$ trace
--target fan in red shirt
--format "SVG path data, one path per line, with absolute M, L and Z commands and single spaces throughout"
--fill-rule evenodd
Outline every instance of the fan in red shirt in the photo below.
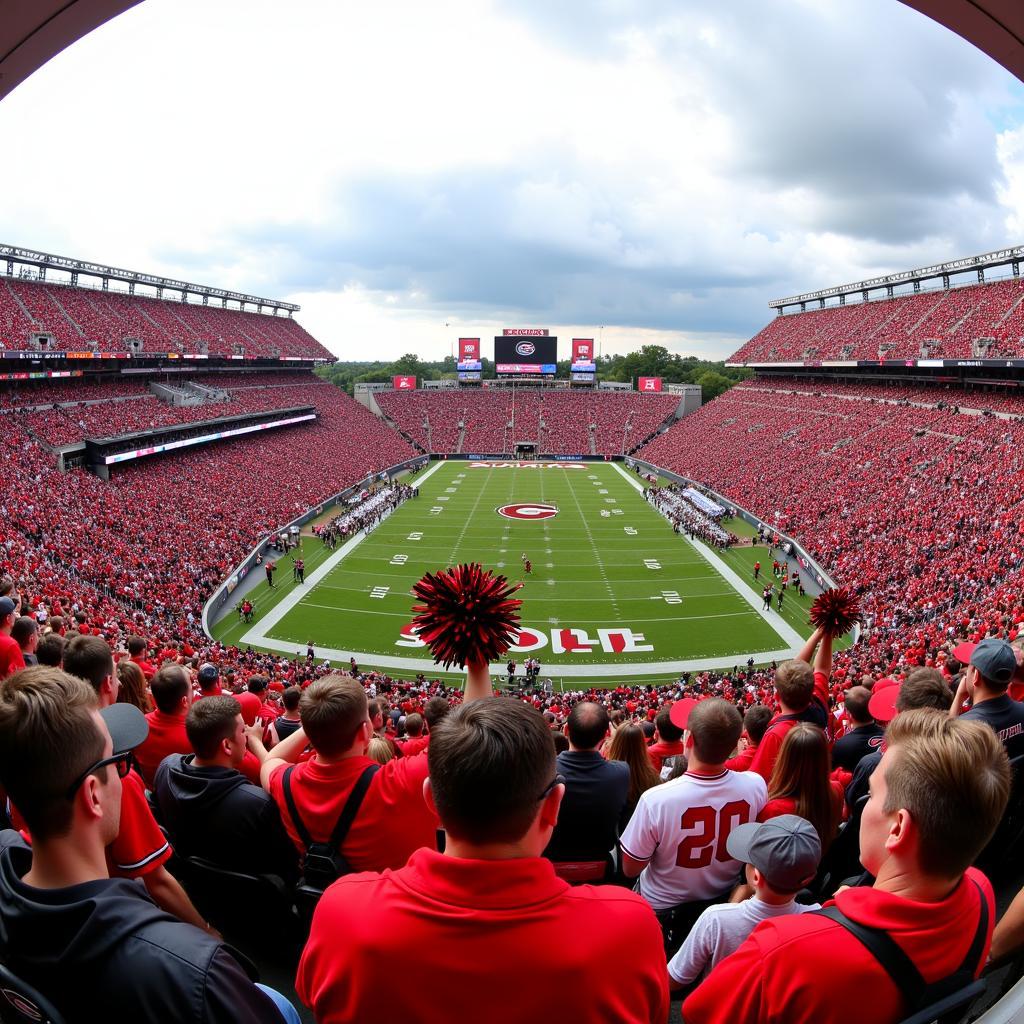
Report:
M 247 684 L 247 691 L 254 694 L 261 700 L 261 706 L 259 714 L 265 724 L 269 724 L 282 713 L 280 706 L 269 699 L 268 693 L 269 687 L 269 680 L 267 676 L 257 674 L 250 677 Z
M 156 709 L 145 716 L 149 726 L 149 734 L 145 741 L 134 750 L 135 758 L 147 787 L 152 788 L 157 769 L 164 758 L 172 754 L 183 754 L 192 753 L 192 747 L 185 730 L 185 721 L 191 702 L 192 690 L 188 673 L 181 666 L 170 664 L 161 668 L 153 678 L 150 687 Z
M 670 708 L 666 708 L 656 714 L 655 721 L 656 732 L 654 745 L 649 746 L 647 752 L 655 771 L 660 773 L 665 759 L 683 754 L 684 750 L 683 740 L 684 730 L 671 721 Z
M 5 678 L 13 672 L 26 666 L 19 644 L 10 637 L 14 622 L 17 617 L 17 605 L 10 597 L 0 597 L 0 678 Z
M 127 639 L 126 645 L 130 659 L 142 670 L 147 682 L 151 681 L 156 672 L 156 668 L 144 658 L 147 651 L 147 643 L 142 637 L 132 636 Z
M 725 767 L 733 771 L 745 771 L 749 770 L 772 716 L 770 709 L 763 705 L 758 704 L 749 708 L 744 715 L 743 724 L 743 732 L 737 754 L 725 762 Z
M 882 963 L 842 920 L 887 934 L 930 987 L 953 976 L 960 985 L 981 973 L 989 948 L 995 911 L 993 891 L 986 877 L 969 866 L 988 842 L 1002 817 L 1010 791 L 1010 768 L 1001 742 L 984 723 L 952 719 L 938 710 L 918 710 L 901 713 L 888 728 L 886 753 L 871 778 L 870 793 L 860 824 L 861 858 L 875 885 L 844 890 L 823 911 L 763 922 L 737 951 L 720 963 L 682 1006 L 686 1024 L 748 1024 L 784 1020 L 813 1021 L 817 1024 L 860 1024 L 865 1018 L 864 993 L 870 993 L 870 1019 L 877 1024 L 893 1024 L 935 1000 L 934 988 L 911 1004 Z M 970 808 L 971 828 L 964 827 L 963 809 Z
M 349 875 L 330 886 L 320 901 L 299 967 L 295 988 L 321 1024 L 386 1018 L 445 1024 L 485 1016 L 493 1024 L 519 1024 L 523 1020 L 664 1024 L 670 1007 L 660 931 L 652 911 L 639 896 L 618 887 L 568 886 L 541 855 L 552 834 L 564 791 L 548 729 L 539 713 L 525 702 L 492 699 L 485 665 L 470 669 L 464 704 L 452 712 L 430 736 L 430 779 L 422 794 L 435 807 L 448 835 L 445 854 L 423 847 L 397 870 Z M 402 964 L 401 984 L 394 984 L 394 964 Z M 445 978 L 443 994 L 438 992 L 438 978 Z
M 781 710 L 770 722 L 750 766 L 750 770 L 757 772 L 768 782 L 787 732 L 799 722 L 807 722 L 825 730 L 829 724 L 828 687 L 832 664 L 832 637 L 819 627 L 809 639 L 795 660 L 781 663 L 775 673 L 775 691 Z
M 278 744 L 269 755 L 263 743 L 263 725 L 257 722 L 246 730 L 251 748 L 262 763 L 260 781 L 278 805 L 285 828 L 302 855 L 307 851 L 283 790 L 286 771 L 297 814 L 314 842 L 327 842 L 353 788 L 365 771 L 376 763 L 365 754 L 372 734 L 366 691 L 360 683 L 346 674 L 335 674 L 316 681 L 304 690 L 298 705 L 302 728 Z M 423 798 L 423 784 L 428 772 L 426 754 L 389 760 L 373 777 L 340 850 L 353 870 L 377 870 L 400 867 L 420 847 L 436 848 L 436 817 Z M 297 763 L 308 742 L 316 754 L 308 761 Z

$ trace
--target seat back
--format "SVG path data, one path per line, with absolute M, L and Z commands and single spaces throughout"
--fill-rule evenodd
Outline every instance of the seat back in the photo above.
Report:
M 560 878 L 573 885 L 604 881 L 608 872 L 608 864 L 606 860 L 589 861 L 553 862 L 555 874 Z
M 810 888 L 819 903 L 830 899 L 843 880 L 862 871 L 859 856 L 859 833 L 861 817 L 869 795 L 864 795 L 855 803 L 848 820 L 823 857 L 817 874 Z
M 5 965 L 0 964 L 0 1021 L 4 1024 L 64 1024 L 64 1019 L 46 998 L 30 985 L 19 978 Z
M 905 1019 L 899 1024 L 930 1024 L 951 1022 L 960 1020 L 966 1007 L 985 991 L 986 984 L 982 979 L 978 979 Z

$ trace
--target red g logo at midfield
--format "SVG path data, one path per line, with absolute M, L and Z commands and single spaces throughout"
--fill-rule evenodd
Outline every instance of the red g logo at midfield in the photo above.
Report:
M 532 503 L 520 503 L 504 505 L 496 509 L 497 514 L 509 519 L 524 521 L 533 521 L 551 518 L 558 514 L 558 508 L 551 504 L 536 502 Z

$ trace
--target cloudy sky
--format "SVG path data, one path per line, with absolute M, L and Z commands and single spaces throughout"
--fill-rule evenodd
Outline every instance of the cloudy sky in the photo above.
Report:
M 375 0 L 146 0 L 53 60 L 1 104 L 0 241 L 299 302 L 301 322 L 342 358 L 446 355 L 459 334 L 489 336 L 504 326 L 545 326 L 562 336 L 601 336 L 605 353 L 656 341 L 684 354 L 723 358 L 768 321 L 770 298 L 1024 242 L 1024 86 L 960 38 L 892 0 Z

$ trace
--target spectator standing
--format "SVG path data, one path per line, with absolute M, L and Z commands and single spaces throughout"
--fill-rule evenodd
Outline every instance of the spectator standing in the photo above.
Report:
M 15 622 L 18 617 L 16 602 L 7 596 L 0 597 L 0 678 L 4 678 L 18 669 L 26 667 L 20 645 L 10 636 Z
M 448 834 L 445 854 L 421 848 L 398 870 L 348 876 L 329 888 L 318 905 L 295 985 L 320 1024 L 380 1018 L 385 1005 L 388 1019 L 447 1022 L 475 1020 L 484 1006 L 490 1024 L 518 1024 L 523 1020 L 663 1024 L 668 1015 L 668 991 L 657 926 L 649 908 L 637 896 L 617 887 L 569 887 L 540 855 L 549 842 L 563 793 L 549 733 L 537 711 L 525 703 L 490 698 L 487 679 L 478 699 L 468 699 L 441 722 L 431 737 L 428 794 Z M 445 978 L 444 997 L 424 999 Z M 402 985 L 394 985 L 394 964 L 402 964 Z
M 130 660 L 140 668 L 148 683 L 156 673 L 157 668 L 146 659 L 147 649 L 147 644 L 144 638 L 137 636 L 132 636 L 127 639 L 126 645 Z
M 673 955 L 699 914 L 710 904 L 726 899 L 742 867 L 727 851 L 725 841 L 732 828 L 755 819 L 767 801 L 765 781 L 753 772 L 732 772 L 723 765 L 739 739 L 743 723 L 736 708 L 720 697 L 699 702 L 689 714 L 685 751 L 689 768 L 682 777 L 645 791 L 621 839 L 624 875 L 639 878 L 639 891 L 655 910 L 663 929 L 666 952 Z
M 152 711 L 153 705 L 143 672 L 137 664 L 128 660 L 122 660 L 117 665 L 116 670 L 119 684 L 117 703 L 129 703 L 138 708 L 144 715 Z
M 655 731 L 654 742 L 648 749 L 648 755 L 653 767 L 656 772 L 660 773 L 667 758 L 675 757 L 684 753 L 683 736 L 684 730 L 672 722 L 670 708 L 664 708 L 657 715 L 655 719 Z
M 570 748 L 556 756 L 556 771 L 564 779 L 565 791 L 559 810 L 559 819 L 543 855 L 553 862 L 604 861 L 610 875 L 611 853 L 617 841 L 619 821 L 629 795 L 631 775 L 628 764 L 603 758 L 599 750 L 608 733 L 609 719 L 606 709 L 597 703 L 584 701 L 574 705 L 568 717 L 566 729 Z
M 39 637 L 39 624 L 33 616 L 20 616 L 15 620 L 11 630 L 11 639 L 17 643 L 22 655 L 23 660 L 26 666 L 38 664 L 36 653 Z
M 969 865 L 989 841 L 1004 811 L 1011 786 L 1006 753 L 990 729 L 979 722 L 961 721 L 931 710 L 901 712 L 888 727 L 886 752 L 871 779 L 871 795 L 860 822 L 861 858 L 875 885 L 845 889 L 821 912 L 763 922 L 738 950 L 719 964 L 682 1006 L 686 1024 L 747 1024 L 780 1020 L 813 1021 L 817 1024 L 863 1024 L 863 993 L 870 993 L 872 1024 L 892 1024 L 915 1011 L 885 968 L 853 932 L 840 923 L 842 918 L 890 936 L 930 986 L 962 970 L 966 976 L 977 976 L 985 965 L 994 917 L 994 896 L 988 880 Z
M 275 744 L 291 735 L 301 727 L 301 721 L 298 710 L 302 691 L 299 686 L 290 686 L 284 690 L 281 697 L 283 708 L 283 713 L 270 724 Z
M 746 711 L 743 718 L 743 732 L 739 741 L 737 754 L 726 762 L 726 767 L 734 771 L 749 771 L 760 743 L 772 717 L 772 711 L 763 704 L 755 704 Z
M 122 781 L 130 766 L 130 750 L 146 732 L 140 711 L 125 704 L 96 709 L 96 694 L 84 681 L 48 667 L 35 667 L 13 676 L 0 690 L 0 780 L 19 808 L 33 837 L 30 848 L 15 831 L 0 832 L 0 954 L 14 972 L 45 994 L 67 1021 L 174 1020 L 199 1024 L 226 1024 L 242 1019 L 273 1024 L 299 1019 L 280 994 L 258 989 L 220 941 L 160 910 L 130 881 L 107 876 L 105 849 L 117 842 Z
M 49 632 L 40 638 L 35 651 L 38 664 L 50 667 L 62 668 L 65 641 L 63 636 L 55 632 Z
M 834 768 L 841 768 L 852 773 L 864 756 L 879 749 L 884 732 L 871 715 L 868 707 L 872 692 L 863 686 L 853 686 L 845 693 L 845 709 L 852 727 L 832 746 L 832 764 Z
M 182 666 L 167 663 L 153 677 L 151 689 L 156 708 L 146 715 L 149 731 L 147 738 L 135 751 L 135 758 L 147 787 L 152 788 L 158 767 L 165 758 L 172 754 L 190 754 L 193 750 L 186 728 L 186 717 L 192 702 L 192 692 L 188 674 Z M 123 667 L 129 667 L 142 676 L 138 665 L 121 663 L 118 674 Z
M 281 714 L 280 709 L 269 697 L 269 680 L 267 676 L 261 674 L 257 674 L 250 677 L 247 684 L 247 690 L 257 696 L 261 704 L 259 714 L 266 725 L 272 722 Z
M 634 812 L 641 795 L 649 789 L 660 784 L 662 780 L 653 767 L 647 752 L 646 739 L 642 728 L 634 723 L 624 723 L 615 730 L 608 746 L 606 755 L 609 761 L 625 763 L 630 770 L 630 783 L 626 801 L 620 814 L 619 828 L 620 832 L 624 829 Z
M 201 665 L 198 670 L 197 679 L 199 686 L 199 698 L 222 695 L 219 670 L 215 664 L 207 662 Z
M 984 722 L 997 733 L 1011 759 L 1024 754 L 1024 704 L 1011 699 L 1007 690 L 1017 670 L 1017 663 L 1014 649 L 1006 641 L 994 638 L 986 638 L 977 644 L 970 654 L 968 666 L 962 677 L 950 711 L 951 715 Z M 971 709 L 961 713 L 961 709 L 966 698 L 972 701 Z

